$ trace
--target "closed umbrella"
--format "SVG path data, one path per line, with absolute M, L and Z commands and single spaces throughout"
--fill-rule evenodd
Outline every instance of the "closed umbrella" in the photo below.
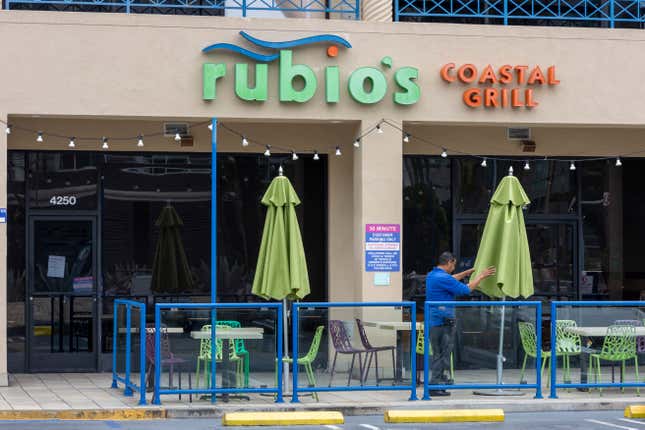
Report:
M 503 178 L 491 199 L 488 215 L 474 267 L 474 274 L 482 272 L 486 267 L 496 266 L 496 274 L 482 281 L 478 288 L 481 292 L 492 298 L 521 297 L 526 298 L 532 295 L 534 291 L 530 254 L 523 214 L 523 208 L 530 203 L 529 199 L 517 178 L 512 175 L 512 166 L 509 170 L 509 175 Z M 505 307 L 502 305 L 498 355 L 497 360 L 497 384 L 502 384 L 503 361 L 503 346 L 505 315 Z M 491 394 L 498 395 L 510 394 L 499 389 Z
M 187 258 L 181 237 L 180 229 L 183 225 L 182 220 L 172 206 L 166 205 L 162 210 L 155 224 L 160 230 L 152 269 L 151 290 L 158 293 L 174 293 L 184 291 L 193 287 L 193 279 L 192 274 Z
M 285 355 L 288 356 L 288 333 L 286 300 L 300 300 L 309 294 L 310 289 L 307 266 L 301 234 L 296 214 L 295 207 L 301 203 L 288 178 L 282 175 L 282 168 L 279 169 L 280 175 L 273 179 L 262 199 L 261 203 L 266 206 L 267 210 L 252 292 L 265 299 L 283 300 L 285 304 L 284 321 L 284 344 Z M 285 380 L 288 381 L 288 366 L 285 365 Z

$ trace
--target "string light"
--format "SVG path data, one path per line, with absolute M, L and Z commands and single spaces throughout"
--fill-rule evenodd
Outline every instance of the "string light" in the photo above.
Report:
M 530 165 L 528 159 L 525 163 L 524 168 L 525 171 L 529 171 L 530 169 Z
M 247 147 L 249 144 L 248 140 L 244 137 L 242 137 L 242 139 L 241 143 L 243 147 Z
M 576 167 L 574 161 L 571 161 L 570 166 L 569 170 L 570 169 L 572 171 L 576 170 Z
M 448 156 L 447 152 L 445 148 L 442 149 L 441 157 L 443 158 L 447 158 Z
M 37 134 L 36 142 L 41 143 L 43 142 L 43 134 L 40 130 Z
M 137 147 L 144 147 L 144 144 L 143 135 L 139 135 L 138 138 Z
M 314 151 L 313 160 L 314 160 L 318 161 L 320 158 L 318 152 L 319 151 Z
M 292 151 L 292 159 L 293 161 L 297 161 L 299 157 L 298 156 L 296 152 L 294 151 Z
M 360 146 L 360 138 L 358 138 L 354 141 L 353 145 L 355 148 L 359 148 Z
M 7 124 L 5 129 L 5 133 L 8 135 L 11 134 L 12 128 L 13 127 L 9 124 Z
M 68 147 L 71 148 L 75 148 L 75 137 L 71 137 L 69 141 Z
M 174 139 L 174 140 L 178 142 L 181 141 L 181 136 L 179 132 L 176 132 Z
M 481 167 L 487 167 L 487 162 L 486 158 L 484 158 L 481 163 Z
M 335 155 L 337 156 L 341 156 L 342 154 L 340 147 L 341 146 L 336 146 L 336 148 Z
M 108 143 L 108 139 L 107 137 L 103 137 L 102 140 L 102 149 L 106 150 L 109 149 Z
M 209 130 L 212 131 L 213 131 L 213 126 L 212 122 L 209 122 L 208 127 Z
M 410 135 L 407 133 L 405 133 L 403 138 L 403 142 L 405 143 L 409 143 L 410 141 Z
M 383 131 L 380 124 L 382 123 L 380 123 L 376 125 L 376 130 L 378 134 L 382 134 L 383 132 Z
M 622 162 L 619 156 L 618 158 L 617 156 L 615 165 L 616 167 L 620 167 L 622 166 Z
M 266 148 L 264 152 L 264 156 L 269 157 L 271 156 L 270 145 L 266 145 Z

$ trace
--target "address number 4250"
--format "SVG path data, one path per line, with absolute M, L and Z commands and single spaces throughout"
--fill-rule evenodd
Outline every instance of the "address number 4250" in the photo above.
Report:
M 50 199 L 49 203 L 52 205 L 59 206 L 73 206 L 77 204 L 77 198 L 74 196 L 52 196 Z

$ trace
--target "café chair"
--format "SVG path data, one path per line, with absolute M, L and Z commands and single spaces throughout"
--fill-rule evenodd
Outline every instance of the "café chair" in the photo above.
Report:
M 601 382 L 601 371 L 600 366 L 601 360 L 612 362 L 621 362 L 621 382 L 625 373 L 626 361 L 633 359 L 635 364 L 635 369 L 636 381 L 640 382 L 638 368 L 638 358 L 636 346 L 635 326 L 631 325 L 613 325 L 608 327 L 601 351 L 590 355 L 590 372 L 594 375 L 596 384 Z M 638 386 L 635 390 L 640 397 L 640 389 Z M 600 394 L 602 396 L 602 388 L 599 388 Z
M 379 385 L 379 382 L 388 378 L 379 378 L 378 369 L 378 352 L 391 351 L 392 361 L 392 380 L 394 380 L 396 375 L 396 369 L 395 352 L 396 346 L 392 345 L 380 346 L 372 346 L 367 336 L 366 331 L 361 319 L 356 318 L 357 325 L 362 345 L 368 353 L 366 357 L 367 363 L 365 369 L 365 374 L 362 381 L 366 382 L 368 377 L 370 368 L 372 363 L 372 359 L 374 359 L 376 380 L 376 385 Z
M 352 345 L 348 334 L 342 321 L 338 320 L 329 320 L 329 332 L 331 336 L 333 346 L 335 350 L 329 383 L 329 387 L 331 387 L 335 371 L 336 362 L 338 354 L 348 355 L 351 354 L 352 358 L 349 371 L 347 386 L 350 385 L 356 357 L 358 356 L 358 360 L 360 375 L 360 382 L 363 386 L 363 363 L 362 354 L 368 352 L 364 349 L 360 349 L 356 348 Z

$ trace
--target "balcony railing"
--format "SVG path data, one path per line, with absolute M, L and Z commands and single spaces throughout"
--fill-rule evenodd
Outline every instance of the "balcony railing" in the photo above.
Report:
M 517 24 L 524 25 L 599 27 L 617 27 L 642 28 L 645 21 L 645 1 L 639 0 L 395 0 L 395 21 L 424 21 L 510 25 Z
M 158 14 L 233 16 L 254 17 L 303 17 L 360 19 L 360 0 L 4 0 L 4 9 L 19 10 L 76 11 Z

